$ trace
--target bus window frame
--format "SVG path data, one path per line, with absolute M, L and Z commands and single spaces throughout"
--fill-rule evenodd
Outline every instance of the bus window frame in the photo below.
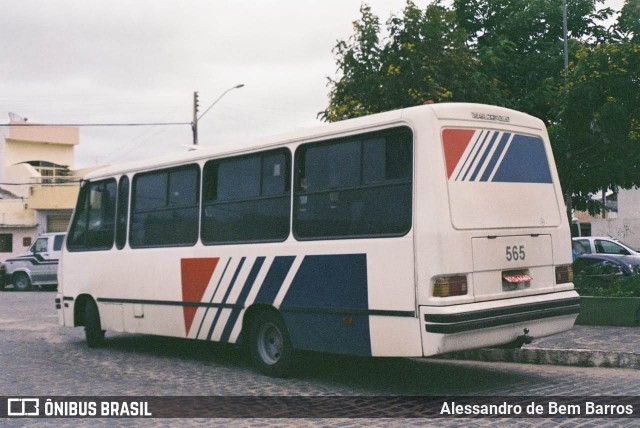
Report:
M 291 232 L 295 239 L 300 242 L 317 241 L 359 239 L 370 239 L 402 237 L 410 233 L 413 228 L 414 215 L 413 211 L 414 205 L 415 143 L 415 132 L 408 124 L 398 124 L 379 130 L 357 133 L 347 136 L 341 136 L 319 141 L 313 141 L 301 144 L 296 148 L 294 157 L 292 214 L 291 223 Z M 297 214 L 300 207 L 300 197 L 325 193 L 382 188 L 409 183 L 409 217 L 406 228 L 398 232 L 366 234 L 353 234 L 317 236 L 301 236 L 296 228 Z M 360 184 L 355 186 L 302 192 L 305 165 L 303 158 L 307 150 L 311 148 L 341 144 L 349 141 L 360 142 Z M 391 134 L 399 134 L 403 132 L 407 133 L 409 138 L 410 157 L 409 164 L 410 171 L 407 179 L 386 180 L 376 183 L 365 183 L 364 171 L 362 165 L 364 154 L 363 146 L 365 141 L 387 136 Z
M 281 147 L 232 156 L 209 159 L 205 162 L 202 168 L 202 177 L 201 181 L 202 191 L 202 199 L 200 209 L 200 227 L 199 234 L 202 244 L 206 246 L 226 245 L 237 245 L 261 243 L 275 243 L 284 242 L 291 236 L 292 202 L 291 180 L 293 165 L 293 155 L 287 146 Z M 285 197 L 287 201 L 287 232 L 282 236 L 277 238 L 230 240 L 213 240 L 205 239 L 203 232 L 205 225 L 205 211 L 208 206 L 212 206 L 266 200 L 280 199 Z M 244 159 L 248 159 L 258 157 L 260 165 L 259 178 L 260 178 L 259 189 L 260 194 L 257 196 L 234 198 L 220 201 L 208 201 L 206 195 L 211 184 L 206 180 L 213 179 L 217 183 L 218 177 L 210 178 L 207 173 L 212 170 L 219 171 L 220 164 Z M 285 166 L 281 172 L 284 182 L 284 192 L 279 195 L 262 195 L 264 184 L 264 164 L 265 158 L 277 155 L 284 155 Z
M 200 165 L 195 162 L 164 168 L 154 169 L 141 172 L 134 174 L 131 180 L 130 187 L 129 208 L 127 234 L 127 241 L 130 248 L 135 249 L 162 248 L 183 247 L 194 247 L 200 240 L 200 236 L 199 232 L 200 224 L 201 194 L 202 171 Z M 196 214 L 195 224 L 196 232 L 193 241 L 177 243 L 176 242 L 159 244 L 133 243 L 131 238 L 135 215 L 156 212 L 165 212 L 173 210 L 184 210 L 186 209 L 196 209 Z M 148 208 L 137 212 L 135 199 L 139 178 L 154 174 L 167 174 L 167 180 L 165 192 L 165 205 L 161 208 Z M 195 190 L 195 205 L 191 206 L 172 206 L 169 204 L 170 200 L 170 174 L 173 172 L 191 170 L 196 171 Z

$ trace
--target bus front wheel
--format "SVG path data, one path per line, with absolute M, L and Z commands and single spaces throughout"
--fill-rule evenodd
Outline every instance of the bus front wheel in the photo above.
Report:
M 252 360 L 254 364 L 261 372 L 270 376 L 280 377 L 288 375 L 293 365 L 293 349 L 288 332 L 284 323 L 278 314 L 271 312 L 260 312 L 253 320 L 250 331 L 250 340 L 249 345 Z
M 84 313 L 85 335 L 87 344 L 89 348 L 96 348 L 104 345 L 105 332 L 101 327 L 99 312 L 97 306 L 93 300 L 88 300 L 85 305 L 84 309 Z

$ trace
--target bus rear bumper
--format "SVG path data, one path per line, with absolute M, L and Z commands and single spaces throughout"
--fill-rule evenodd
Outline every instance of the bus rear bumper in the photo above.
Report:
M 573 326 L 580 309 L 580 298 L 574 290 L 554 293 L 493 301 L 441 307 L 427 306 L 420 306 L 420 316 L 423 326 L 423 355 L 426 356 L 461 350 L 501 345 L 513 342 L 526 333 L 534 338 L 543 337 L 570 330 Z

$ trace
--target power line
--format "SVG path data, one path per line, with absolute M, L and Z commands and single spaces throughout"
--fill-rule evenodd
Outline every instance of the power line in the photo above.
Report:
M 66 178 L 63 182 L 53 183 L 36 183 L 32 182 L 24 183 L 0 183 L 0 186 L 55 186 L 59 186 L 69 184 L 75 184 L 80 183 L 84 180 L 66 180 Z M 58 177 L 56 178 L 52 178 L 55 179 L 61 179 Z
M 147 126 L 191 126 L 191 122 L 150 122 L 148 123 L 82 123 L 60 124 L 61 123 L 52 124 L 18 123 L 0 124 L 0 127 L 44 127 L 48 126 L 81 127 L 124 127 Z

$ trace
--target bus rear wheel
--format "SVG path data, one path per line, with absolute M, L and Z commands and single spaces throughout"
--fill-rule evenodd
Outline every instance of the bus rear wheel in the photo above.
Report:
M 271 312 L 260 312 L 253 320 L 249 333 L 249 345 L 252 361 L 258 370 L 267 375 L 277 377 L 282 377 L 289 374 L 293 366 L 293 349 L 289 335 L 285 325 L 281 318 L 278 314 Z
M 97 306 L 93 300 L 89 300 L 85 303 L 84 312 L 85 336 L 87 344 L 89 348 L 98 348 L 104 345 L 105 332 L 101 327 L 99 312 Z

